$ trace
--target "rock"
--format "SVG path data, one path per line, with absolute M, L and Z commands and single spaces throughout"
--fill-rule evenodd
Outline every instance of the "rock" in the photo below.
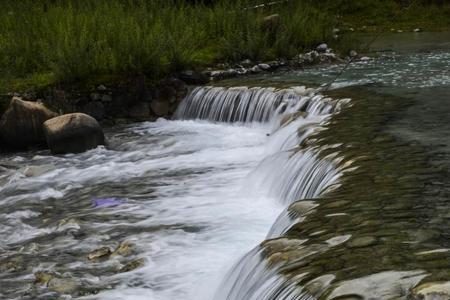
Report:
M 262 63 L 257 65 L 259 66 L 258 67 L 263 70 L 265 71 L 269 71 L 271 68 L 272 67 L 268 64 Z
M 118 255 L 126 257 L 126 256 L 130 256 L 134 251 L 134 245 L 131 243 L 127 241 L 125 241 L 119 244 L 119 245 L 114 251 L 111 255 L 114 256 Z
M 323 43 L 321 44 L 316 47 L 316 51 L 320 52 L 324 52 L 328 49 L 328 45 L 325 43 Z
M 91 93 L 90 95 L 90 99 L 93 101 L 100 101 L 102 96 L 101 94 L 97 93 Z
M 450 299 L 450 282 L 431 282 L 429 283 L 425 283 L 418 286 L 413 289 L 411 295 L 413 300 L 446 300 Z
M 63 294 L 71 294 L 75 292 L 79 287 L 79 286 L 78 282 L 74 279 L 68 278 L 52 278 L 48 283 L 48 288 L 53 291 L 56 292 Z
M 259 73 L 261 72 L 261 68 L 257 65 L 254 66 L 249 70 L 253 73 Z
M 97 90 L 102 91 L 108 90 L 107 89 L 104 85 L 100 85 L 97 87 Z
M 42 124 L 47 120 L 55 117 L 58 115 L 51 111 L 41 104 L 40 103 L 25 101 L 17 97 L 13 97 L 7 109 L 0 120 L 0 139 L 7 147 L 17 149 L 25 149 L 30 146 L 42 144 L 45 144 L 45 137 Z
M 113 100 L 111 95 L 107 94 L 103 94 L 102 96 L 101 94 L 100 100 L 103 102 L 111 102 Z
M 351 240 L 347 243 L 347 247 L 350 248 L 361 248 L 371 246 L 376 244 L 377 243 L 377 239 L 375 237 L 367 236 L 365 237 L 358 237 Z
M 2 261 L 0 261 L 0 272 L 15 272 L 23 270 L 25 268 L 23 259 L 21 256 L 17 256 L 10 259 Z
M 39 271 L 34 274 L 35 275 L 35 279 L 34 283 L 37 284 L 41 285 L 45 285 L 47 286 L 50 281 L 56 277 L 52 274 L 48 272 L 44 271 Z
M 243 75 L 247 74 L 248 70 L 247 72 L 247 69 L 246 69 L 242 67 L 243 68 L 238 68 L 236 69 L 237 75 Z
M 414 32 L 422 32 L 422 29 L 421 28 L 418 28 L 414 29 Z
M 145 260 L 143 258 L 139 258 L 139 259 L 134 260 L 128 263 L 119 269 L 119 271 L 120 273 L 127 272 L 134 270 L 141 267 L 145 264 Z
M 301 201 L 294 202 L 294 203 L 289 206 L 288 210 L 292 212 L 294 212 L 300 215 L 303 215 L 309 212 L 318 206 L 318 204 L 314 201 L 301 200 Z
M 361 57 L 360 60 L 363 61 L 369 61 L 372 59 L 370 57 L 364 56 L 365 57 Z
M 351 58 L 358 56 L 358 54 L 355 50 L 351 50 L 349 53 L 350 57 L 353 57 Z
M 94 118 L 98 121 L 100 121 L 104 119 L 105 117 L 105 108 L 102 102 L 98 101 L 88 102 L 82 109 L 82 112 Z
M 240 74 L 238 72 L 236 69 L 229 68 L 231 69 L 227 69 L 225 72 L 226 74 L 225 76 L 229 78 L 230 77 L 234 77 Z
M 253 66 L 254 64 L 250 59 L 246 59 L 244 60 L 240 63 L 242 66 L 247 68 Z
M 145 119 L 149 117 L 150 115 L 150 106 L 148 103 L 144 102 L 138 102 L 131 107 L 129 111 L 129 115 L 131 118 L 140 119 Z
M 277 68 L 281 65 L 279 61 L 271 61 L 267 63 L 271 68 Z
M 262 28 L 269 31 L 273 30 L 277 28 L 280 22 L 280 15 L 278 14 L 272 14 L 274 15 L 270 15 L 263 18 L 262 23 Z
M 45 164 L 47 165 L 28 166 L 22 169 L 21 170 L 23 174 L 27 177 L 34 177 L 39 176 L 55 169 L 56 168 L 55 166 L 50 164 Z
M 89 253 L 87 257 L 89 260 L 93 260 L 101 258 L 105 258 L 110 255 L 111 255 L 111 251 L 109 247 L 102 247 L 100 248 L 95 250 Z
M 96 120 L 90 116 L 80 113 L 74 113 L 61 116 L 48 120 L 44 124 L 44 130 L 48 146 L 53 154 L 76 153 L 83 152 L 96 147 L 105 143 L 104 133 Z
M 150 105 L 151 109 L 154 113 L 157 116 L 162 117 L 168 115 L 170 111 L 170 106 L 168 101 L 154 100 L 153 100 Z
M 200 85 L 205 84 L 209 82 L 208 77 L 203 74 L 200 72 L 198 72 L 190 70 L 188 70 L 181 72 L 178 77 L 181 80 L 188 84 L 193 85 Z

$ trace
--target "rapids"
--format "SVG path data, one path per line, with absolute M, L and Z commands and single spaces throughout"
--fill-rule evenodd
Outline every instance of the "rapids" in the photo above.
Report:
M 316 160 L 313 150 L 304 152 L 297 148 L 299 143 L 316 130 L 331 114 L 339 109 L 340 102 L 315 94 L 313 90 L 300 87 L 280 90 L 272 88 L 232 88 L 202 87 L 191 92 L 177 111 L 175 120 L 166 120 L 116 128 L 107 134 L 111 145 L 77 155 L 51 156 L 46 151 L 11 155 L 1 159 L 1 221 L 0 239 L 4 241 L 0 252 L 5 261 L 18 260 L 18 271 L 0 275 L 1 297 L 23 299 L 46 299 L 55 295 L 52 291 L 32 286 L 33 272 L 45 270 L 79 281 L 79 288 L 70 294 L 75 297 L 102 299 L 213 299 L 231 265 L 265 239 L 274 222 L 291 201 L 316 196 L 339 177 L 330 160 Z M 92 262 L 85 259 L 88 252 L 103 246 L 113 248 L 125 240 L 136 246 L 133 257 L 114 257 L 108 260 Z M 145 266 L 134 271 L 116 274 L 116 269 L 134 258 L 145 258 Z M 123 204 L 113 207 L 93 207 L 92 199 L 117 197 Z

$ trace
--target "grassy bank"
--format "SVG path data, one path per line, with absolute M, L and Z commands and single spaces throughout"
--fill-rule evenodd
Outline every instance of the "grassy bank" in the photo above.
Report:
M 334 20 L 326 13 L 302 1 L 293 1 L 269 8 L 247 9 L 255 1 L 235 0 L 218 1 L 214 5 L 186 4 L 182 1 L 154 0 L 22 0 L 22 1 L 0 1 L 0 66 L 3 90 L 10 87 L 17 88 L 35 83 L 39 85 L 58 81 L 76 80 L 92 76 L 111 74 L 128 76 L 145 73 L 148 77 L 157 79 L 169 73 L 188 68 L 200 67 L 217 62 L 230 62 L 248 58 L 254 60 L 270 60 L 279 57 L 290 57 L 305 49 L 331 39 Z M 265 23 L 263 18 L 274 13 L 280 14 L 279 22 Z
M 350 33 L 340 34 L 338 41 L 333 36 L 332 28 L 353 28 L 357 31 L 388 31 L 392 28 L 410 30 L 420 27 L 426 30 L 446 29 L 450 27 L 450 5 L 448 1 L 402 0 L 327 0 L 281 1 L 275 5 L 248 9 L 256 4 L 273 1 L 253 0 L 228 0 L 206 1 L 209 5 L 194 1 L 172 0 L 23 0 L 19 1 L 0 1 L 0 93 L 25 90 L 30 87 L 37 88 L 59 82 L 77 81 L 92 78 L 128 77 L 144 73 L 149 79 L 158 79 L 179 70 L 204 67 L 215 63 L 234 62 L 249 58 L 255 61 L 271 60 L 279 57 L 289 58 L 322 42 L 326 42 L 345 53 L 355 44 Z M 280 19 L 265 23 L 264 18 L 273 14 L 280 14 Z
M 450 0 L 317 0 L 311 2 L 317 6 L 335 14 L 339 25 L 353 28 L 358 31 L 371 32 L 382 32 L 394 30 L 411 31 L 417 28 L 427 31 L 441 31 L 450 29 Z

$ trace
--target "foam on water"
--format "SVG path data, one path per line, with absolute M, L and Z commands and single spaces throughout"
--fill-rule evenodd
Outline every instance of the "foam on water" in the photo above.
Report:
M 85 275 L 84 279 L 102 291 L 97 295 L 83 297 L 91 299 L 213 299 L 216 291 L 221 291 L 220 283 L 231 266 L 248 251 L 264 240 L 273 223 L 290 202 L 305 197 L 316 196 L 337 177 L 332 165 L 316 159 L 314 152 L 291 151 L 338 107 L 338 103 L 317 95 L 305 96 L 305 89 L 299 88 L 279 91 L 274 89 L 239 89 L 205 88 L 195 90 L 181 107 L 178 114 L 190 119 L 202 118 L 218 121 L 237 121 L 233 123 L 213 123 L 203 120 L 160 120 L 119 129 L 109 136 L 111 147 L 92 150 L 82 154 L 59 156 L 49 156 L 46 152 L 5 158 L 7 174 L 0 178 L 5 183 L 1 188 L 0 240 L 6 241 L 6 255 L 14 255 L 18 246 L 35 244 L 48 255 L 39 258 L 39 265 L 34 268 Z M 106 245 L 112 248 L 125 239 L 138 247 L 133 258 L 144 258 L 146 262 L 144 267 L 131 272 L 115 274 L 108 271 L 126 263 L 120 256 L 96 263 L 75 260 L 70 257 L 59 258 L 48 253 L 76 252 L 84 255 L 95 249 Z M 283 289 L 287 300 L 298 289 L 270 271 L 255 279 L 262 286 L 250 299 L 270 299 L 276 285 Z M 96 208 L 91 205 L 92 198 L 119 198 L 124 203 L 115 207 Z M 279 127 L 282 116 L 290 116 L 291 120 Z M 235 291 L 236 299 L 247 293 L 244 289 Z M 271 230 L 271 236 L 286 229 Z M 10 296 L 20 294 L 20 290 L 11 292 Z M 290 115 L 302 111 L 301 117 Z

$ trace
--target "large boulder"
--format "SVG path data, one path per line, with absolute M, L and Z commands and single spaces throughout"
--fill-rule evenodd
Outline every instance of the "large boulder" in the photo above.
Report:
M 31 146 L 42 144 L 45 144 L 45 138 L 42 124 L 47 120 L 56 117 L 57 113 L 53 112 L 45 107 L 44 105 L 36 102 L 24 101 L 18 97 L 13 97 L 7 109 L 0 120 L 0 139 L 6 148 L 19 149 L 25 149 Z
M 44 125 L 44 130 L 48 146 L 53 154 L 78 153 L 94 148 L 105 143 L 104 134 L 98 122 L 92 117 L 82 113 L 74 113 L 70 114 L 64 115 L 45 121 Z

